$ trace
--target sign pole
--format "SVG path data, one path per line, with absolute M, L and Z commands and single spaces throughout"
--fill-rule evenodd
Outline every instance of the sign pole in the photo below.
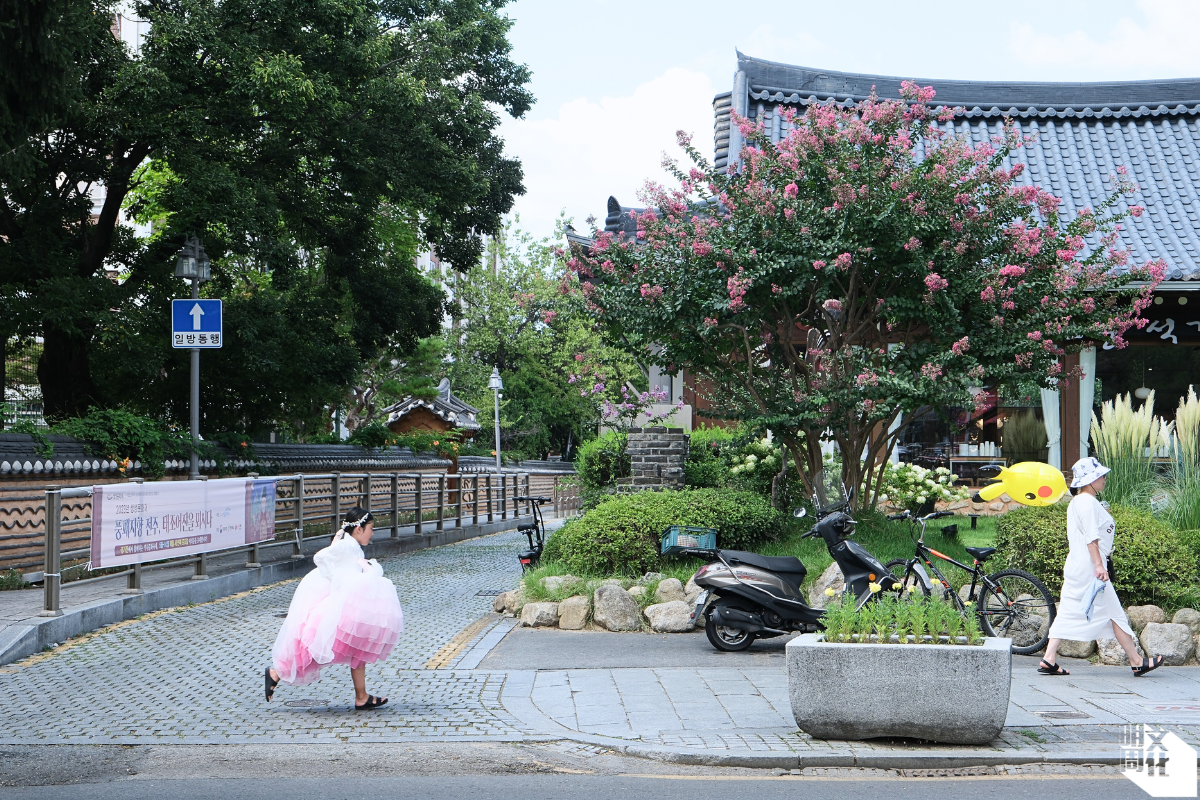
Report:
M 190 461 L 189 480 L 199 480 L 198 454 L 197 448 L 199 423 L 199 394 L 200 348 L 191 348 L 190 353 L 190 432 L 192 443 Z M 199 299 L 198 289 L 199 281 L 197 277 L 193 277 L 191 279 L 192 297 L 193 301 Z

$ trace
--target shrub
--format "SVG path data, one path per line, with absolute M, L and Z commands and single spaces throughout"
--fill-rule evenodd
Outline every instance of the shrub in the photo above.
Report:
M 85 416 L 66 419 L 54 426 L 53 433 L 68 435 L 87 442 L 94 455 L 116 461 L 140 461 L 145 474 L 158 476 L 163 474 L 165 460 L 169 458 L 187 458 L 191 450 L 191 441 L 189 433 L 152 418 L 138 415 L 121 409 L 102 409 L 91 407 Z M 208 443 L 202 442 L 197 445 L 202 457 L 212 457 L 216 451 Z
M 915 513 L 931 501 L 951 502 L 969 496 L 969 490 L 953 486 L 958 477 L 944 467 L 929 469 L 911 463 L 889 464 L 885 466 L 879 500 L 897 508 L 910 510 Z
M 1116 525 L 1113 558 L 1114 584 L 1124 605 L 1170 602 L 1196 574 L 1195 557 L 1177 533 L 1144 511 L 1116 506 L 1111 509 Z M 1066 530 L 1067 503 L 1046 507 L 1024 507 L 1007 512 L 996 523 L 997 568 L 1001 565 L 1024 569 L 1041 578 L 1056 595 L 1061 589 L 1063 568 L 1069 548 Z
M 568 523 L 550 536 L 543 558 L 566 564 L 573 573 L 581 575 L 640 575 L 659 564 L 662 532 L 672 525 L 692 525 L 718 529 L 718 546 L 730 549 L 748 549 L 765 540 L 778 537 L 784 530 L 784 517 L 759 496 L 746 492 L 701 489 L 695 490 L 648 492 L 616 496 L 601 503 L 578 519 Z
M 1015 413 L 1006 420 L 1003 429 L 1003 445 L 1005 454 L 1014 464 L 1029 461 L 1038 462 L 1045 462 L 1048 454 L 1047 443 L 1048 439 L 1045 427 L 1032 410 Z
M 685 481 L 689 488 L 721 488 L 729 485 L 731 480 L 730 459 L 742 434 L 738 428 L 727 428 L 711 426 L 702 426 L 691 431 L 687 461 L 685 465 Z
M 582 487 L 584 506 L 588 508 L 593 507 L 607 495 L 614 491 L 618 479 L 630 476 L 630 462 L 626 450 L 627 437 L 624 433 L 612 431 L 578 447 L 576 461 L 576 470 Z

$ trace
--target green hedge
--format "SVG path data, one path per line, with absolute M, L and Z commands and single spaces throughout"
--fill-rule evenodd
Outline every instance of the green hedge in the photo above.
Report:
M 1192 593 L 1189 586 L 1197 572 L 1196 556 L 1177 532 L 1143 511 L 1115 506 L 1111 510 L 1116 526 L 1113 556 L 1114 584 L 1124 606 L 1156 603 L 1170 605 L 1186 602 Z M 999 518 L 996 528 L 997 557 L 990 565 L 1023 568 L 1041 578 L 1056 595 L 1061 589 L 1064 563 L 1069 549 L 1066 530 L 1067 502 L 1048 507 L 1024 507 L 1010 511 Z
M 548 560 L 565 563 L 573 573 L 581 575 L 639 575 L 651 570 L 660 562 L 661 533 L 674 524 L 708 527 L 718 529 L 718 546 L 730 549 L 747 549 L 784 533 L 785 518 L 762 498 L 752 493 L 723 490 L 701 489 L 680 491 L 646 492 L 616 496 L 601 503 L 578 519 L 568 523 L 550 536 L 544 556 Z
M 593 507 L 614 491 L 618 479 L 630 476 L 630 459 L 626 451 L 627 436 L 623 433 L 611 431 L 578 447 L 575 465 L 582 488 L 584 508 Z

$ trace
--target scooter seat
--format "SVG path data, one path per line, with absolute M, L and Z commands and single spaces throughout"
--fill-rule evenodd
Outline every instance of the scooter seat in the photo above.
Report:
M 997 552 L 995 547 L 965 547 L 966 552 L 979 561 L 984 562 Z
M 800 559 L 791 556 L 775 557 L 764 556 L 754 553 L 742 551 L 724 551 L 720 552 L 731 565 L 742 564 L 778 573 L 805 575 L 807 571 Z

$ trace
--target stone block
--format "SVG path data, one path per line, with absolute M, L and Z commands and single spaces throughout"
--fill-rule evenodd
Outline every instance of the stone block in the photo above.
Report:
M 686 632 L 693 627 L 690 615 L 691 610 L 686 602 L 682 600 L 649 605 L 644 612 L 653 631 L 664 633 Z
M 1097 645 L 1095 641 L 1062 640 L 1057 652 L 1058 656 L 1082 659 L 1088 659 L 1097 653 Z
M 1169 623 L 1151 623 L 1147 624 L 1141 633 L 1140 642 L 1145 653 L 1152 655 L 1163 655 L 1165 665 L 1182 666 L 1195 654 L 1195 646 L 1192 633 L 1188 625 Z
M 594 597 L 593 619 L 600 626 L 611 631 L 632 631 L 641 629 L 641 615 L 637 602 L 630 594 L 618 585 L 603 585 L 596 590 Z
M 502 613 L 505 611 L 505 605 L 507 592 L 502 592 L 495 597 L 493 603 L 493 612 Z
M 520 621 L 522 627 L 554 627 L 558 625 L 559 620 L 558 603 L 548 602 L 534 602 L 524 604 L 521 612 Z
M 1188 626 L 1193 635 L 1200 634 L 1200 612 L 1190 608 L 1184 608 L 1176 612 L 1172 619 L 1173 624 L 1183 624 Z
M 1166 616 L 1163 609 L 1154 605 L 1145 605 L 1143 606 L 1131 606 L 1126 609 L 1126 613 L 1132 628 L 1139 633 L 1150 623 L 1166 623 Z
M 659 582 L 655 594 L 655 599 L 660 603 L 670 603 L 676 601 L 686 601 L 686 595 L 683 586 L 679 580 L 674 578 L 669 578 Z
M 812 633 L 793 638 L 786 646 L 789 697 L 796 724 L 804 732 L 818 739 L 859 740 L 886 737 L 903 737 L 958 744 L 988 744 L 1002 731 L 1008 710 L 1011 681 L 1011 639 L 987 638 L 982 646 L 825 643 Z
M 519 612 L 525 601 L 523 588 L 504 593 L 505 594 L 504 612 L 508 614 L 515 614 Z
M 591 599 L 586 595 L 577 595 L 568 598 L 558 604 L 559 619 L 558 624 L 560 629 L 569 630 L 582 630 L 585 626 L 591 611 Z
M 1130 662 L 1124 650 L 1115 638 L 1098 638 L 1096 642 L 1099 658 L 1101 663 L 1112 666 L 1129 666 Z M 1143 649 L 1135 640 L 1136 648 L 1140 655 L 1145 655 Z
M 630 595 L 631 596 L 636 599 L 640 599 L 646 596 L 648 590 L 646 586 L 642 585 L 636 585 L 631 587 L 627 590 Z
M 828 588 L 833 588 L 835 592 L 840 592 L 845 586 L 844 578 L 839 566 L 835 561 L 817 578 L 809 592 L 809 605 L 815 608 L 825 608 L 830 599 L 824 591 Z
M 549 592 L 570 591 L 575 587 L 580 585 L 583 581 L 579 577 L 571 575 L 565 575 L 561 576 L 549 576 L 541 580 L 541 585 L 544 590 Z
M 703 590 L 695 583 L 693 575 L 684 586 L 685 600 L 689 605 L 693 605 Z

